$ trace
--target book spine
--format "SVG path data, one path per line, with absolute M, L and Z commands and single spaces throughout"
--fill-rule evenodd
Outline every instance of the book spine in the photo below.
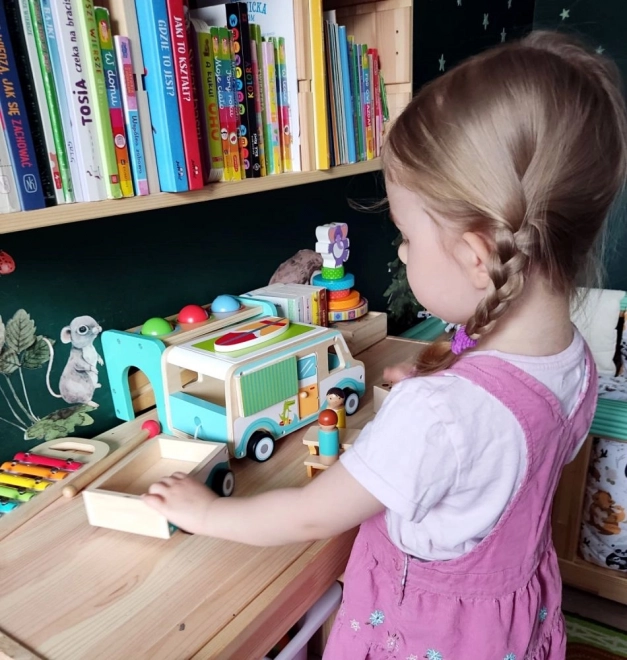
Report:
M 2 113 L 0 111 L 0 213 L 8 213 L 21 211 L 21 207 L 14 170 L 11 159 L 7 142 L 6 131 Z
M 149 194 L 149 187 L 147 177 L 145 157 L 135 86 L 133 78 L 133 65 L 130 39 L 124 36 L 114 35 L 114 49 L 116 54 L 117 66 L 120 76 L 121 96 L 128 147 L 135 194 L 141 196 Z
M 329 116 L 327 102 L 325 51 L 322 0 L 309 0 L 310 12 L 309 22 L 310 28 L 310 44 L 312 69 L 311 74 L 314 117 L 315 151 L 315 165 L 317 169 L 324 170 L 328 169 L 330 165 L 330 151 Z
M 277 38 L 277 73 L 279 97 L 279 117 L 280 133 L 281 155 L 283 166 L 283 171 L 290 172 L 293 170 L 292 157 L 291 151 L 292 147 L 290 119 L 290 108 L 285 41 L 283 37 Z
M 84 62 L 84 69 L 86 76 L 87 86 L 93 102 L 93 120 L 95 127 L 103 165 L 104 180 L 107 197 L 115 199 L 122 197 L 115 147 L 113 140 L 113 130 L 111 124 L 106 86 L 104 76 L 103 63 L 95 15 L 95 8 L 92 0 L 73 0 L 76 18 L 83 43 L 85 55 Z
M 220 134 L 224 164 L 224 172 L 223 181 L 234 181 L 234 168 L 229 141 L 229 134 L 228 130 L 229 120 L 229 116 L 227 104 L 226 79 L 225 67 L 220 52 L 220 39 L 219 28 L 215 27 L 211 27 L 210 31 L 211 37 L 217 97 L 218 101 L 218 110 L 220 126 Z
M 257 119 L 255 103 L 250 34 L 247 7 L 245 2 L 236 2 L 227 5 L 227 21 L 233 36 L 235 79 L 241 124 L 240 135 L 240 149 L 244 172 L 247 178 L 261 176 Z
M 211 162 L 205 130 L 205 122 L 201 81 L 200 72 L 198 68 L 197 45 L 197 39 L 195 30 L 192 24 L 192 20 L 189 15 L 189 0 L 183 0 L 186 20 L 185 20 L 188 51 L 190 84 L 192 89 L 192 96 L 194 108 L 194 114 L 196 130 L 196 137 L 199 149 L 203 184 L 204 185 L 210 182 L 210 172 Z
M 100 150 L 93 117 L 93 102 L 87 84 L 83 67 L 85 57 L 71 0 L 50 3 L 57 43 L 59 47 L 59 59 L 62 69 L 63 84 L 67 94 L 75 152 L 77 156 L 79 175 L 84 201 L 98 201 L 106 198 L 106 194 Z
M 205 22 L 199 19 L 191 18 L 191 23 L 195 37 L 195 57 L 197 73 L 199 101 L 201 99 L 201 114 L 203 133 L 203 141 L 209 157 L 209 181 L 219 181 L 223 179 L 224 173 L 224 157 L 222 151 L 220 131 L 220 122 L 216 84 L 214 60 L 210 28 Z
M 353 100 L 349 61 L 348 44 L 345 26 L 339 26 L 340 54 L 341 58 L 342 78 L 342 82 L 344 94 L 344 105 L 346 132 L 348 152 L 348 159 L 349 163 L 353 163 L 357 161 L 354 126 Z
M 3 3 L 0 4 L 0 111 L 4 116 L 6 131 L 6 138 L 19 194 L 22 211 L 44 208 L 46 204 L 43 191 L 27 114 L 17 71 L 17 65 L 9 35 L 9 26 Z
M 222 63 L 223 79 L 224 100 L 226 111 L 226 127 L 227 134 L 229 155 L 232 166 L 234 180 L 241 180 L 243 176 L 239 150 L 239 135 L 240 127 L 238 121 L 238 116 L 237 105 L 235 101 L 231 38 L 230 31 L 226 28 L 219 28 L 219 36 L 220 58 Z M 225 128 L 224 124 L 221 128 Z
M 267 158 L 264 134 L 264 105 L 261 49 L 261 35 L 259 26 L 255 24 L 249 24 L 251 35 L 251 57 L 253 73 L 253 81 L 255 93 L 255 110 L 257 118 L 257 128 L 259 148 L 259 156 L 261 176 L 267 176 L 266 162 Z
M 182 136 L 189 189 L 194 190 L 201 189 L 204 185 L 205 176 L 203 171 L 196 113 L 191 74 L 191 65 L 186 23 L 186 11 L 183 0 L 166 0 L 170 31 L 173 62 Z
M 137 15 L 145 73 L 145 86 L 148 96 L 160 185 L 162 192 L 182 192 L 188 190 L 188 181 L 179 112 L 166 5 L 164 0 L 151 0 L 136 3 Z
M 40 15 L 42 21 L 45 38 L 58 107 L 67 159 L 70 170 L 70 181 L 73 200 L 82 203 L 85 199 L 82 188 L 80 165 L 76 148 L 70 115 L 69 106 L 60 58 L 54 25 L 52 11 L 50 6 L 51 0 L 34 0 L 41 10 Z
M 95 12 L 96 25 L 103 65 L 103 71 L 108 102 L 109 115 L 121 191 L 123 197 L 133 197 L 134 193 L 126 135 L 124 116 L 122 105 L 120 84 L 111 29 L 111 21 L 108 9 L 101 7 L 96 7 Z
M 52 140 L 52 148 L 47 151 L 54 184 L 57 203 L 73 202 L 74 198 L 70 171 L 64 139 L 55 87 L 51 67 L 41 9 L 37 0 L 19 0 L 23 28 L 37 94 L 47 145 Z
M 365 44 L 362 48 L 362 63 L 364 87 L 364 100 L 363 98 L 364 107 L 366 134 L 366 156 L 369 161 L 374 158 L 373 137 L 373 120 L 372 115 L 371 90 L 371 84 L 370 67 Z
M 5 12 L 16 68 L 16 72 L 23 101 L 24 115 L 27 119 L 42 191 L 47 206 L 57 205 L 57 199 L 63 200 L 63 194 L 53 137 L 48 116 L 45 112 L 45 96 L 42 100 L 44 105 L 40 107 L 37 92 L 33 69 L 29 60 L 25 34 L 22 28 L 22 20 L 18 0 L 3 0 Z M 34 65 L 38 66 L 37 60 Z
M 265 91 L 264 95 L 267 99 L 266 114 L 265 120 L 267 128 L 267 133 L 266 142 L 271 152 L 272 156 L 271 161 L 272 167 L 269 168 L 269 174 L 276 174 L 281 173 L 281 162 L 278 115 L 276 76 L 274 53 L 274 44 L 270 41 L 262 42 L 263 58 L 264 80 Z

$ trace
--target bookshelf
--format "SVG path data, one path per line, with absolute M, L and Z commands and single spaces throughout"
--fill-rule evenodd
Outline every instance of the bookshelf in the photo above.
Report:
M 319 170 L 289 173 L 242 181 L 210 184 L 201 190 L 181 193 L 159 193 L 125 199 L 69 204 L 33 211 L 13 213 L 0 215 L 0 234 L 4 234 L 119 215 L 153 210 L 262 192 L 300 185 L 326 181 L 331 179 L 373 172 L 380 170 L 380 159 L 376 159 L 324 170 Z
M 329 168 L 317 168 L 314 155 L 316 136 L 314 128 L 312 54 L 311 24 L 317 13 L 336 9 L 338 19 L 356 39 L 379 51 L 381 72 L 384 76 L 390 120 L 394 120 L 412 97 L 412 22 L 413 0 L 375 0 L 367 3 L 362 0 L 293 0 L 300 129 L 300 171 L 230 182 L 211 183 L 203 188 L 179 193 L 153 193 L 149 195 L 99 201 L 64 204 L 43 209 L 0 214 L 0 235 L 65 224 L 184 205 L 263 192 L 378 171 L 381 167 L 380 157 Z M 125 0 L 103 0 L 94 4 L 102 4 L 111 8 L 114 28 L 117 24 L 116 12 Z

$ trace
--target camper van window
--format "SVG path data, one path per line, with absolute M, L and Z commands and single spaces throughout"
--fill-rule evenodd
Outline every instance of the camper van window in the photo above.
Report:
M 226 402 L 225 381 L 188 370 L 181 370 L 182 389 L 185 393 L 203 400 L 220 406 L 225 408 Z
M 329 373 L 333 373 L 336 370 L 340 369 L 342 365 L 340 358 L 334 345 L 330 345 L 328 348 L 328 367 Z

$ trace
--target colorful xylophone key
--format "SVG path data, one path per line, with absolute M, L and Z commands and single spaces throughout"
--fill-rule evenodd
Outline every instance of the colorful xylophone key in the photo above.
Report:
M 22 488 L 25 488 L 37 491 L 42 491 L 52 485 L 52 482 L 38 478 L 34 478 L 20 475 L 0 472 L 0 484 L 15 486 Z
M 12 473 L 39 477 L 50 480 L 63 480 L 70 472 L 57 468 L 53 468 L 32 464 L 22 463 L 15 461 L 7 461 L 0 466 L 0 470 Z
M 42 466 L 57 468 L 68 471 L 74 471 L 79 469 L 84 465 L 81 462 L 69 459 L 59 459 L 41 455 L 33 454 L 29 452 L 18 452 L 14 457 L 14 461 Z
M 22 488 L 14 488 L 9 486 L 5 486 L 0 483 L 0 497 L 17 500 L 21 502 L 29 502 L 32 498 L 38 494 L 36 491 L 28 491 Z
M 19 506 L 20 502 L 16 500 L 10 500 L 4 497 L 0 497 L 0 513 L 7 513 Z

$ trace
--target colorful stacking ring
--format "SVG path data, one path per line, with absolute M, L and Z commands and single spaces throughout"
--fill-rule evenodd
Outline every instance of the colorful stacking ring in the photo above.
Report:
M 349 296 L 352 290 L 350 289 L 343 289 L 345 290 L 335 291 L 329 291 L 329 300 L 340 300 L 345 298 Z
M 362 297 L 359 307 L 344 311 L 329 311 L 328 317 L 329 323 L 334 323 L 346 321 L 352 321 L 366 315 L 368 311 L 368 303 L 366 299 Z
M 321 272 L 322 278 L 326 280 L 337 280 L 342 278 L 345 274 L 344 266 L 341 266 L 333 268 L 323 266 Z
M 360 294 L 357 290 L 353 290 L 348 297 L 340 300 L 333 300 L 328 303 L 329 311 L 340 311 L 349 310 L 359 306 L 361 298 Z
M 355 283 L 355 279 L 353 275 L 349 273 L 344 275 L 341 279 L 335 280 L 324 280 L 321 274 L 315 275 L 312 279 L 312 284 L 315 286 L 320 286 L 332 291 L 337 291 L 347 289 L 352 289 Z

